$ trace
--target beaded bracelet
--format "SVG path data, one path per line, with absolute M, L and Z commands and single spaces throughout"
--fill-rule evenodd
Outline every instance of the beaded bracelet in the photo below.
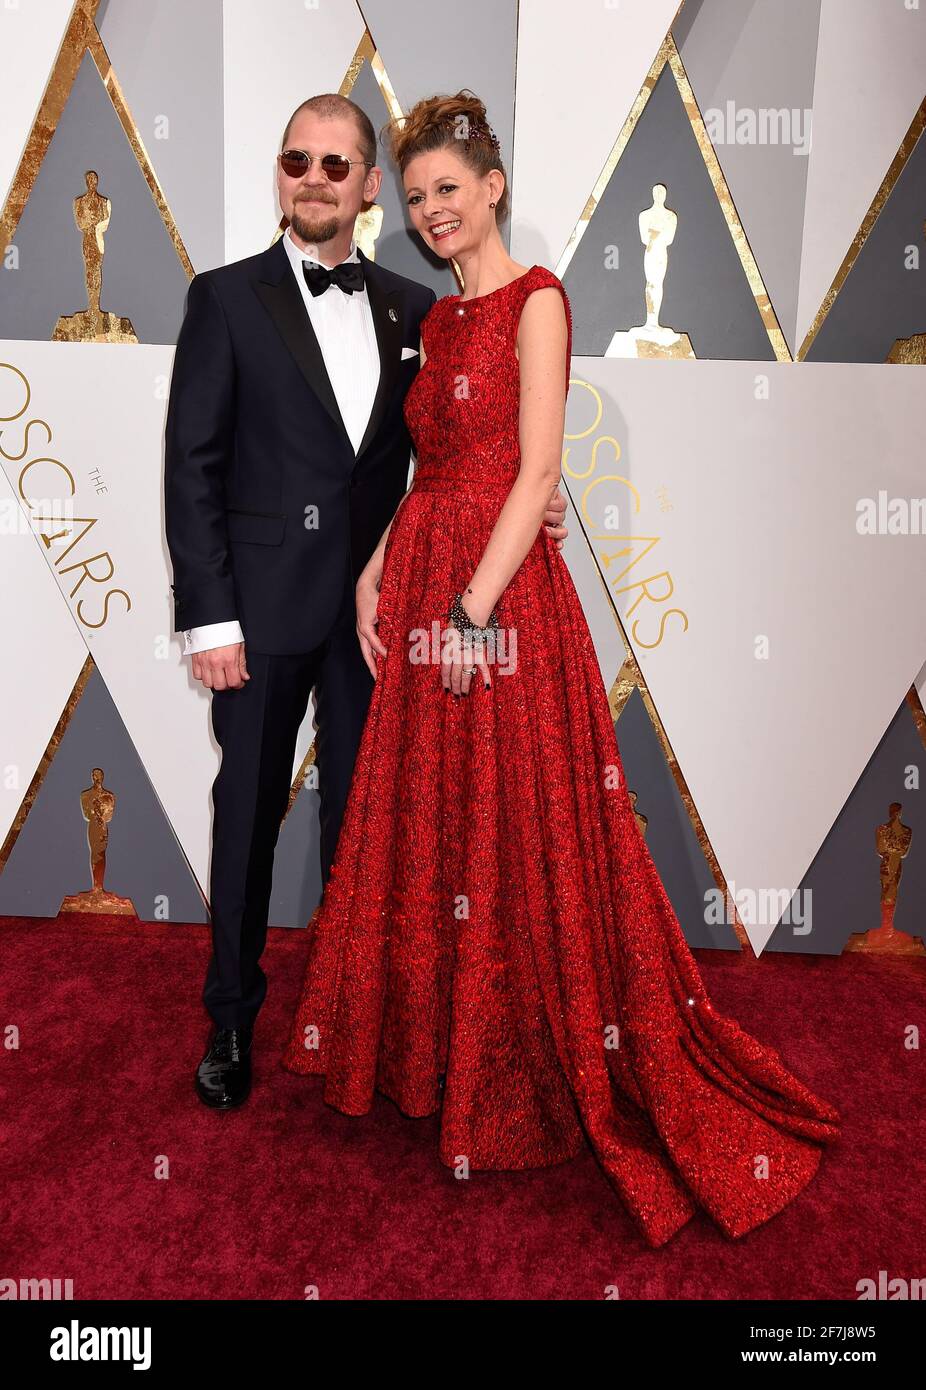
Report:
M 447 617 L 452 624 L 462 635 L 468 635 L 477 642 L 487 642 L 497 631 L 499 622 L 494 608 L 487 624 L 484 628 L 474 624 L 466 611 L 462 601 L 462 592 L 455 596 Z

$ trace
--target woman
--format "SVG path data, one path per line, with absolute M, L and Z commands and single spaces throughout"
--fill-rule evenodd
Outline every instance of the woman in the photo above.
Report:
M 837 1138 L 839 1115 L 784 1069 L 779 1055 L 715 1012 L 633 814 L 592 639 L 565 562 L 540 522 L 559 477 L 571 348 L 571 309 L 560 281 L 544 267 L 517 265 L 505 251 L 498 228 L 507 208 L 506 180 L 497 144 L 479 98 L 463 93 L 420 101 L 391 137 L 413 225 L 429 249 L 460 264 L 466 292 L 438 300 L 422 323 L 422 365 L 404 404 L 418 459 L 414 481 L 357 585 L 358 636 L 376 682 L 332 874 L 312 924 L 304 985 L 282 1063 L 292 1072 L 325 1075 L 324 1100 L 347 1114 L 365 1114 L 378 1088 L 411 1117 L 441 1111 L 440 1160 L 474 1169 L 516 1169 L 560 1163 L 589 1143 L 648 1244 L 661 1246 L 701 1207 L 733 1238 L 779 1211 L 815 1173 L 823 1144 Z

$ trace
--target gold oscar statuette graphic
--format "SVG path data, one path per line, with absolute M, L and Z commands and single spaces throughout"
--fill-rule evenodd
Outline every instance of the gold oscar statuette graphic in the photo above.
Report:
M 375 243 L 381 231 L 383 220 L 383 208 L 378 204 L 374 203 L 356 215 L 354 227 L 354 239 L 360 249 L 368 259 L 375 260 Z
M 138 341 L 130 320 L 102 310 L 100 306 L 104 249 L 103 239 L 111 217 L 111 200 L 102 196 L 97 190 L 98 176 L 94 170 L 85 172 L 86 193 L 74 199 L 74 218 L 81 234 L 88 302 L 88 309 L 58 318 L 52 341 L 74 342 L 134 343 Z
M 903 867 L 903 861 L 909 852 L 912 841 L 912 829 L 901 822 L 902 803 L 892 802 L 889 808 L 889 820 L 876 828 L 875 845 L 880 862 L 880 884 L 881 926 L 867 932 L 852 935 L 844 950 L 907 955 L 925 953 L 922 939 L 894 929 L 893 919 Z
M 646 322 L 625 331 L 615 332 L 604 356 L 627 358 L 690 359 L 695 357 L 688 335 L 660 324 L 659 319 L 668 264 L 668 249 L 675 237 L 679 216 L 665 205 L 667 190 L 665 184 L 653 185 L 653 204 L 639 215 L 640 239 L 644 246 L 643 265 L 645 284 Z
M 116 799 L 114 793 L 104 786 L 104 771 L 95 767 L 92 771 L 92 786 L 81 793 L 81 809 L 87 824 L 92 886 L 89 891 L 65 897 L 58 912 L 81 912 L 137 916 L 132 900 L 107 892 L 103 885 L 109 829 L 109 824 L 113 817 Z
M 887 358 L 887 363 L 907 365 L 913 364 L 918 365 L 926 364 L 926 333 L 919 333 L 909 338 L 896 340 Z M 926 232 L 926 221 L 922 229 Z

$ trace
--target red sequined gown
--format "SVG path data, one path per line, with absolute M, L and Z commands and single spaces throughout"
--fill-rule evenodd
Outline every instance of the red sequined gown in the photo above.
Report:
M 552 284 L 563 293 L 571 337 L 570 305 L 558 277 L 537 265 L 508 285 L 462 304 L 456 294 L 437 301 L 421 326 L 427 360 L 406 397 L 405 416 L 416 446 L 417 474 L 387 537 L 378 613 L 387 657 L 381 658 L 331 878 L 311 924 L 306 974 L 282 1065 L 292 1072 L 325 1074 L 324 1100 L 351 1116 L 369 1111 L 376 1087 L 414 1118 L 441 1110 L 439 1160 L 452 1167 L 463 1157 L 472 1169 L 520 1169 L 561 1163 L 588 1143 L 648 1244 L 660 1246 L 703 1208 L 729 1237 L 740 1236 L 782 1209 L 814 1176 L 824 1144 L 838 1137 L 839 1114 L 786 1070 L 779 1054 L 715 1011 L 633 814 L 592 638 L 562 553 L 542 530 L 496 606 L 501 628 L 517 630 L 517 664 L 509 675 L 492 668 L 491 690 L 476 676 L 466 698 L 445 694 L 438 665 L 409 659 L 414 630 L 443 629 L 450 600 L 470 581 L 519 466 L 519 365 L 514 350 L 520 310 L 531 291 Z

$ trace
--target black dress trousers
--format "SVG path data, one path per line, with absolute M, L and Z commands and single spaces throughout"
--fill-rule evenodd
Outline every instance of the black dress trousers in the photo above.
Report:
M 240 1027 L 252 1024 L 266 995 L 267 979 L 259 963 L 266 942 L 274 853 L 290 791 L 297 736 L 314 687 L 316 703 L 316 760 L 319 776 L 321 861 L 323 884 L 330 873 L 374 682 L 360 652 L 352 590 L 333 628 L 321 646 L 305 654 L 271 655 L 245 650 L 250 680 L 240 689 L 211 692 L 211 723 L 222 753 L 220 769 L 213 785 L 213 842 L 210 882 L 213 948 L 202 999 L 217 1027 Z

